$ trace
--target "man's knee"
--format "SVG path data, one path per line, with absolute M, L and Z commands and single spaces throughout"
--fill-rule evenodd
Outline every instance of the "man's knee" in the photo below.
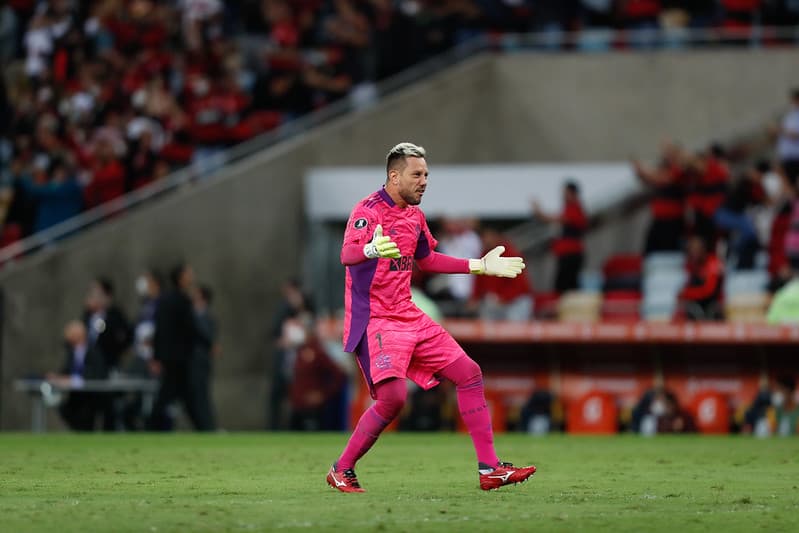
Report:
M 474 360 L 469 357 L 465 357 L 463 360 L 462 380 L 458 383 L 456 383 L 456 386 L 464 386 L 482 382 L 482 372 L 480 367 Z
M 391 420 L 398 416 L 404 406 L 407 395 L 407 389 L 404 379 L 393 378 L 378 384 L 376 392 L 376 399 L 375 408 L 380 416 L 386 419 Z

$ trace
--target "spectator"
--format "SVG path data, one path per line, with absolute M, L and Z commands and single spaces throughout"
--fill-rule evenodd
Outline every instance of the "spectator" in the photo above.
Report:
M 735 259 L 735 265 L 737 269 L 750 269 L 754 268 L 755 255 L 760 247 L 758 240 L 757 231 L 747 212 L 747 208 L 754 205 L 763 204 L 766 200 L 763 180 L 765 175 L 771 169 L 767 162 L 761 161 L 753 168 L 749 169 L 744 176 L 735 182 L 729 191 L 723 203 L 716 211 L 714 215 L 714 221 L 719 229 L 727 231 L 731 233 L 729 241 L 732 254 Z
M 795 198 L 792 203 L 791 208 L 791 213 L 789 217 L 788 229 L 785 234 L 785 239 L 783 244 L 786 256 L 790 265 L 793 270 L 799 270 L 799 198 Z
M 555 395 L 550 390 L 544 389 L 538 389 L 533 392 L 520 411 L 519 430 L 530 434 L 539 435 L 545 434 L 556 428 L 560 428 L 562 420 L 555 416 L 556 413 L 562 410 Z
M 799 88 L 796 88 L 791 91 L 791 109 L 783 118 L 781 126 L 773 131 L 778 135 L 777 150 L 777 156 L 783 171 L 790 184 L 795 188 L 799 187 Z
M 694 178 L 693 187 L 688 197 L 688 204 L 692 208 L 693 218 L 693 234 L 701 236 L 705 241 L 708 248 L 715 248 L 717 235 L 714 217 L 717 210 L 725 200 L 730 174 L 725 152 L 722 146 L 714 143 L 706 152 L 697 155 L 692 165 L 692 173 Z
M 310 305 L 297 279 L 288 279 L 281 288 L 282 299 L 278 303 L 276 312 L 273 318 L 270 330 L 273 351 L 270 378 L 271 383 L 269 399 L 267 427 L 273 430 L 285 429 L 284 414 L 284 406 L 288 388 L 288 376 L 290 372 L 291 366 L 288 360 L 288 340 L 285 335 L 286 330 L 285 323 L 303 313 L 310 312 Z
M 25 185 L 30 196 L 37 204 L 35 221 L 33 231 L 39 232 L 79 214 L 83 206 L 82 189 L 66 164 L 57 159 L 50 162 L 49 173 L 50 180 L 37 183 L 31 180 L 26 180 Z
M 175 401 L 181 401 L 195 429 L 202 431 L 211 429 L 206 420 L 199 416 L 192 393 L 190 382 L 190 367 L 198 340 L 194 311 L 190 296 L 194 286 L 194 271 L 188 264 L 180 264 L 171 270 L 170 277 L 172 288 L 164 293 L 158 304 L 155 317 L 154 359 L 160 367 L 161 385 L 149 420 L 149 429 L 167 430 L 172 428 L 174 415 L 170 412 Z
M 285 321 L 284 326 L 286 330 L 287 348 L 295 350 L 291 384 L 289 388 L 289 394 L 291 406 L 291 418 L 290 429 L 295 430 L 315 431 L 338 429 L 335 424 L 337 417 L 335 412 L 330 412 L 339 404 L 334 400 L 342 391 L 347 379 L 346 375 L 330 357 L 316 335 L 312 318 L 307 312 Z
M 163 284 L 159 273 L 151 269 L 138 277 L 135 284 L 136 292 L 140 299 L 140 308 L 134 328 L 133 343 L 133 356 L 130 363 L 126 369 L 126 374 L 134 378 L 145 379 L 154 379 L 158 377 L 159 368 L 153 357 L 153 347 L 155 335 L 155 315 Z M 130 430 L 145 429 L 147 422 L 146 417 L 150 414 L 145 412 L 142 395 L 137 392 L 128 397 L 123 410 L 123 421 L 125 429 Z
M 711 320 L 720 318 L 721 313 L 720 304 L 723 276 L 723 266 L 720 260 L 713 254 L 708 252 L 706 243 L 701 236 L 693 236 L 687 241 L 686 252 L 686 269 L 688 278 L 685 286 L 679 294 L 680 305 L 686 320 Z
M 633 409 L 632 416 L 632 430 L 647 435 L 658 433 L 675 433 L 694 432 L 695 428 L 692 417 L 681 408 L 674 393 L 662 387 L 657 388 L 647 391 Z
M 556 292 L 561 293 L 577 289 L 579 285 L 579 276 L 584 263 L 584 246 L 583 239 L 588 227 L 588 220 L 585 214 L 580 198 L 579 187 L 576 182 L 570 181 L 563 186 L 563 209 L 560 215 L 548 214 L 541 209 L 537 202 L 533 202 L 533 213 L 536 218 L 547 223 L 559 223 L 561 227 L 561 235 L 553 244 L 553 251 L 557 257 L 557 267 L 554 287 Z
M 768 207 L 761 215 L 761 223 L 758 227 L 762 230 L 761 237 L 763 241 L 768 243 L 767 247 L 768 257 L 768 270 L 770 275 L 769 290 L 772 294 L 790 280 L 792 274 L 785 247 L 785 240 L 790 227 L 793 189 L 779 168 L 778 171 L 769 173 L 764 180 L 764 186 L 768 200 Z
M 678 251 L 682 249 L 682 240 L 684 233 L 685 179 L 685 157 L 681 148 L 677 145 L 667 141 L 663 146 L 661 162 L 658 167 L 653 169 L 645 166 L 638 160 L 632 160 L 634 171 L 637 177 L 652 189 L 653 198 L 650 203 L 652 221 L 648 230 L 644 250 L 645 255 L 655 252 L 666 251 Z
M 132 340 L 131 330 L 128 320 L 123 312 L 114 302 L 114 289 L 111 281 L 103 277 L 99 277 L 91 282 L 86 296 L 83 320 L 88 332 L 89 345 L 96 347 L 105 358 L 106 368 L 110 371 L 117 369 L 122 361 L 123 355 L 130 345 Z
M 64 329 L 65 351 L 65 360 L 59 374 L 47 374 L 47 381 L 78 387 L 86 380 L 99 380 L 108 378 L 108 370 L 105 359 L 97 347 L 88 342 L 86 326 L 81 322 L 74 320 L 67 323 Z M 92 392 L 72 391 L 65 402 L 60 405 L 60 414 L 70 429 L 78 431 L 94 431 L 98 416 L 107 412 L 107 395 L 100 393 Z
M 456 257 L 480 257 L 483 247 L 480 237 L 474 229 L 474 224 L 467 219 L 444 218 L 441 225 L 443 234 L 439 242 L 438 249 L 443 253 Z M 475 276 L 466 274 L 462 275 L 454 274 L 434 277 L 428 284 L 428 288 L 436 300 L 447 306 L 448 315 L 458 316 L 463 314 L 464 308 L 472 296 Z
M 200 421 L 200 427 L 209 430 L 214 430 L 216 426 L 211 390 L 211 381 L 213 369 L 213 360 L 219 353 L 217 321 L 210 310 L 213 298 L 213 294 L 209 286 L 201 285 L 193 291 L 193 301 L 195 317 L 195 325 L 198 337 L 190 367 L 190 386 L 197 417 Z
M 470 307 L 477 310 L 479 317 L 483 320 L 499 320 L 526 321 L 530 320 L 533 310 L 533 301 L 530 284 L 527 275 L 523 274 L 512 279 L 489 276 L 477 276 L 475 282 Z M 477 256 L 483 255 L 497 246 L 505 246 L 505 255 L 513 257 L 521 257 L 521 253 L 495 229 L 486 227 L 481 230 L 481 238 L 484 250 Z
M 95 143 L 90 179 L 84 190 L 86 208 L 91 208 L 119 197 L 125 193 L 126 187 L 126 180 L 124 168 L 117 157 L 112 136 L 101 136 Z
M 772 435 L 787 436 L 796 435 L 799 430 L 799 406 L 796 400 L 796 381 L 793 375 L 783 375 L 774 380 L 771 387 L 761 390 L 750 407 L 746 410 L 744 431 L 751 432 L 758 436 L 763 437 Z

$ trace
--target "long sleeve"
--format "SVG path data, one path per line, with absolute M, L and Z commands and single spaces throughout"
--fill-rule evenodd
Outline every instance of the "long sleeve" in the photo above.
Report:
M 710 260 L 702 269 L 702 276 L 698 281 L 701 283 L 691 284 L 683 289 L 680 295 L 682 299 L 693 301 L 701 301 L 712 297 L 718 289 L 722 273 L 718 262 Z
M 471 273 L 470 272 L 468 259 L 457 258 L 434 251 L 432 251 L 423 258 L 417 260 L 418 266 L 424 271 L 436 273 L 465 274 Z
M 369 259 L 364 254 L 364 245 L 357 243 L 350 243 L 343 246 L 342 245 L 341 258 L 342 265 L 349 266 L 361 263 Z

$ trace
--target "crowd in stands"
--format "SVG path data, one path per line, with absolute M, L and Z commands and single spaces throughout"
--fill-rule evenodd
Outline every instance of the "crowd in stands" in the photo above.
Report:
M 151 0 L 10 0 L 0 5 L 0 52 L 5 74 L 0 90 L 0 247 L 166 176 L 177 167 L 205 160 L 221 148 L 243 141 L 345 96 L 369 95 L 371 84 L 477 35 L 523 32 L 577 31 L 588 28 L 627 28 L 786 25 L 799 23 L 799 7 L 789 1 L 543 0 L 251 0 L 240 2 L 193 0 L 158 2 Z

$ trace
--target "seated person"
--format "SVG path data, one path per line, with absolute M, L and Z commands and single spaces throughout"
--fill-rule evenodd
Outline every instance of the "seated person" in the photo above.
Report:
M 329 355 L 316 333 L 314 319 L 308 314 L 302 314 L 295 318 L 287 320 L 284 326 L 284 336 L 288 341 L 290 348 L 294 351 L 293 378 L 289 388 L 289 397 L 291 408 L 291 429 L 309 431 L 334 430 L 338 416 L 335 411 L 341 403 L 338 398 L 344 391 L 348 376 Z
M 693 420 L 680 406 L 675 394 L 669 390 L 662 387 L 657 387 L 646 392 L 633 409 L 631 426 L 632 430 L 644 434 L 694 432 L 695 428 Z
M 723 271 L 723 263 L 712 253 L 708 252 L 706 242 L 700 236 L 693 236 L 688 240 L 686 252 L 686 269 L 688 277 L 685 286 L 679 294 L 680 305 L 687 320 L 711 320 L 721 318 L 720 298 L 722 289 Z
M 107 379 L 108 373 L 105 358 L 95 345 L 89 346 L 86 327 L 82 322 L 75 320 L 67 323 L 64 329 L 65 351 L 65 362 L 59 373 L 52 373 L 45 376 L 48 381 L 57 385 L 79 388 L 87 380 Z M 66 424 L 72 429 L 78 431 L 90 431 L 94 429 L 96 418 L 106 412 L 108 400 L 108 395 L 98 393 L 77 391 L 71 391 L 67 399 L 60 407 L 60 413 Z
M 795 393 L 796 381 L 794 377 L 786 375 L 776 379 L 771 386 L 760 391 L 754 401 L 745 414 L 744 432 L 753 432 L 758 436 L 767 436 L 775 434 L 782 436 L 796 435 L 799 428 L 799 404 L 797 404 Z

